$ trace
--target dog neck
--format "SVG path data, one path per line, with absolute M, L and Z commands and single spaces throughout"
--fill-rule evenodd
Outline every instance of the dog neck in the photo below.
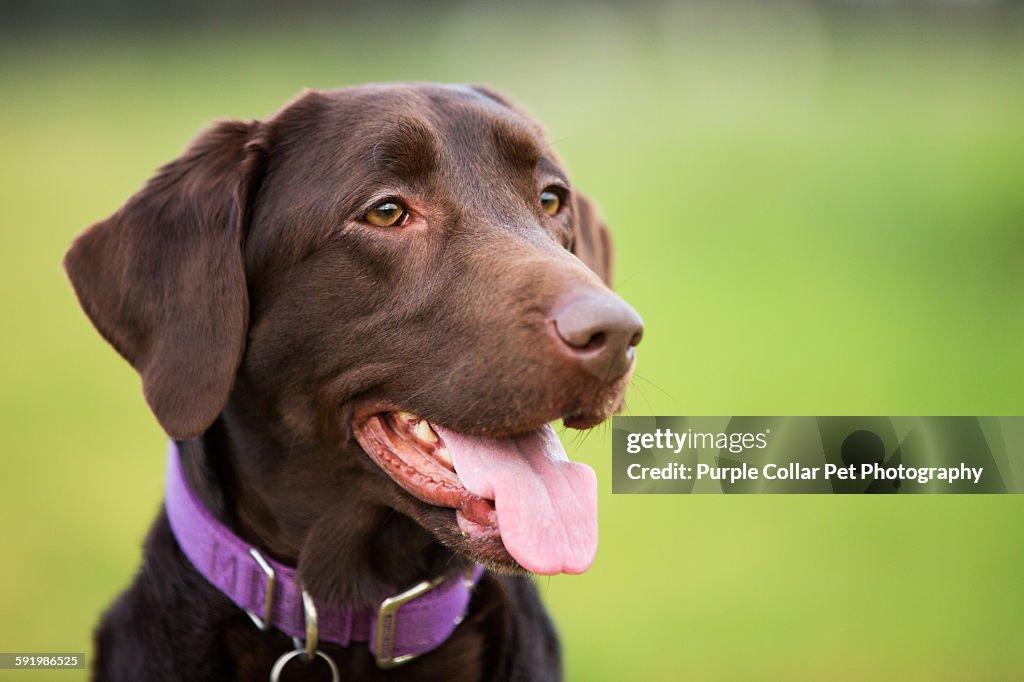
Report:
M 395 588 L 447 575 L 463 574 L 473 566 L 469 560 L 451 552 L 409 518 L 384 505 L 369 500 L 356 486 L 345 488 L 336 482 L 337 472 L 323 473 L 320 491 L 303 489 L 307 483 L 286 478 L 280 471 L 283 451 L 294 462 L 319 461 L 317 452 L 303 452 L 300 443 L 290 448 L 265 441 L 266 429 L 261 429 L 261 439 L 252 438 L 245 425 L 224 415 L 201 438 L 179 443 L 186 482 L 219 523 L 272 559 L 297 568 L 303 583 L 316 598 L 346 607 L 361 608 L 374 606 L 395 593 Z M 319 508 L 318 499 L 330 499 L 328 508 Z M 348 460 L 355 460 L 362 452 L 348 452 Z M 337 491 L 323 490 L 335 486 Z
M 305 640 L 305 655 L 318 654 L 334 668 L 333 659 L 318 651 L 319 641 L 326 641 L 345 647 L 354 642 L 367 642 L 380 668 L 394 667 L 435 649 L 447 640 L 464 618 L 474 589 L 484 571 L 479 565 L 462 576 L 442 577 L 397 591 L 375 609 L 353 609 L 322 602 L 318 605 L 292 567 L 267 558 L 216 520 L 187 483 L 181 465 L 182 456 L 176 443 L 171 443 L 168 455 L 165 500 L 166 516 L 179 547 L 197 571 L 248 615 L 260 630 L 276 629 L 298 640 Z

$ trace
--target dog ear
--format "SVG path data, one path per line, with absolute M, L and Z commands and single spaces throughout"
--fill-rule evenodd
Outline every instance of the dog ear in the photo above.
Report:
M 197 436 L 209 427 L 225 406 L 243 355 L 248 321 L 248 301 L 242 251 L 243 236 L 251 199 L 261 179 L 268 146 L 262 124 L 227 121 L 216 124 L 196 138 L 180 158 L 166 165 L 116 213 L 80 235 L 66 255 L 63 264 L 83 308 L 99 332 L 141 375 L 145 397 L 162 427 L 172 438 L 185 439 Z
M 574 238 L 572 252 L 592 270 L 610 287 L 612 283 L 612 268 L 613 250 L 611 237 L 607 227 L 593 202 L 583 194 L 575 193 L 574 198 L 575 207 Z

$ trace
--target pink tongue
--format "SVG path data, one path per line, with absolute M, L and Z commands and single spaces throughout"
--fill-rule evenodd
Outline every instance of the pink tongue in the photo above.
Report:
M 483 438 L 467 436 L 435 426 L 448 449 L 459 477 L 466 489 L 479 497 L 494 500 L 500 535 L 507 551 L 523 567 L 538 574 L 581 573 L 589 568 L 596 552 L 597 526 L 596 475 L 589 466 L 569 460 L 553 429 L 549 425 L 528 434 L 505 438 Z

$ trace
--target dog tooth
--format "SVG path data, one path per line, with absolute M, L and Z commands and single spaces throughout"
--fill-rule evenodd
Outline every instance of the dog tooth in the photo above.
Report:
M 435 443 L 439 440 L 438 437 L 426 420 L 420 420 L 416 425 L 414 429 L 415 435 L 421 440 L 428 443 Z
M 454 467 L 452 459 L 450 454 L 447 448 L 443 445 L 436 449 L 435 453 L 437 458 L 438 459 L 450 467 Z
M 420 419 L 418 416 L 408 412 L 400 411 L 395 414 L 399 419 L 408 423 L 413 423 L 419 421 Z

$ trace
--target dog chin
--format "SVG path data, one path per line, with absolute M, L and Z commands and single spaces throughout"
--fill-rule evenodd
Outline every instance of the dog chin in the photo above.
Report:
M 417 520 L 444 545 L 458 554 L 494 572 L 506 575 L 531 575 L 529 571 L 518 563 L 509 553 L 499 535 L 491 537 L 471 537 L 460 530 L 453 510 L 434 507 L 420 503 L 424 507 L 429 507 L 429 511 L 424 509 L 421 518 Z

